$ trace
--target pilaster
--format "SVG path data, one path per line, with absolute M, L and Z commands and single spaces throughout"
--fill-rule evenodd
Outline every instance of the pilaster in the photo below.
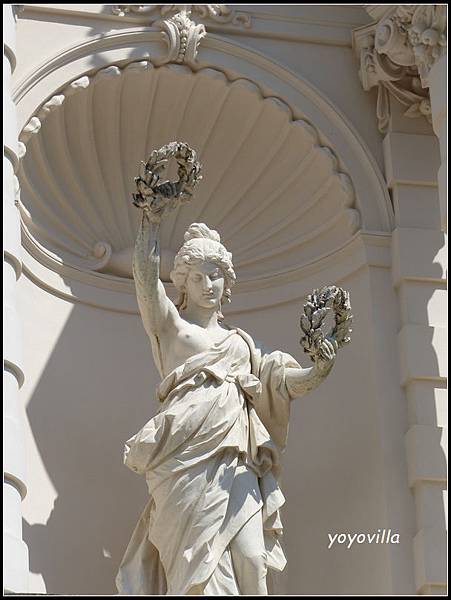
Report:
M 446 416 L 447 339 L 446 332 L 446 262 L 445 233 L 441 230 L 439 200 L 436 175 L 440 157 L 438 140 L 432 135 L 400 133 L 393 122 L 383 142 L 386 179 L 393 199 L 396 226 L 392 238 L 392 280 L 399 297 L 401 326 L 398 335 L 398 345 L 400 372 L 398 381 L 405 391 L 409 417 L 409 426 L 405 439 L 409 484 L 415 499 L 416 511 L 416 534 L 412 540 L 417 594 L 438 594 L 446 592 L 446 508 L 445 502 L 447 441 Z

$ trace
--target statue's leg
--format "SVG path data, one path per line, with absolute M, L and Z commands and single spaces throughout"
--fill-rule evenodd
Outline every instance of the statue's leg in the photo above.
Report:
M 260 510 L 249 519 L 230 543 L 233 565 L 237 578 L 239 588 L 242 595 L 268 595 L 266 580 L 267 571 L 266 560 L 266 554 L 263 533 L 262 515 Z

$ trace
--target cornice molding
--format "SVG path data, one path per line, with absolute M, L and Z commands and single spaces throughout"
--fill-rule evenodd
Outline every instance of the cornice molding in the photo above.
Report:
M 195 5 L 195 11 L 190 18 L 194 23 L 204 25 L 209 33 L 225 34 L 229 36 L 257 38 L 343 47 L 351 47 L 351 30 L 364 23 L 366 19 L 360 16 L 365 13 L 362 8 L 350 5 L 346 6 L 347 18 L 337 19 L 336 14 L 324 13 L 324 18 L 317 17 L 313 18 L 300 7 L 299 12 L 285 14 L 284 10 L 275 11 L 276 5 L 243 5 L 243 10 L 235 11 L 231 19 L 226 15 L 221 15 L 216 20 L 207 15 L 204 19 L 196 11 L 210 5 Z M 162 18 L 160 11 L 156 7 L 153 14 L 136 10 L 140 5 L 121 5 L 125 6 L 133 6 L 135 10 L 123 11 L 123 17 L 112 12 L 113 5 L 104 5 L 86 4 L 82 5 L 36 4 L 23 5 L 24 11 L 20 18 L 34 19 L 39 14 L 39 19 L 46 15 L 52 18 L 60 16 L 68 21 L 87 18 L 110 23 L 114 27 L 130 27 L 141 28 L 147 31 L 157 28 L 155 24 Z M 172 13 L 166 13 L 164 19 L 169 19 Z M 152 7 L 176 5 L 148 5 Z
M 377 115 L 380 132 L 386 133 L 390 116 L 390 95 L 407 108 L 403 116 L 410 118 L 424 117 L 431 123 L 431 105 L 428 90 L 428 78 L 430 70 L 436 61 L 444 54 L 447 42 L 445 5 L 397 5 L 391 6 L 376 5 L 366 8 L 368 13 L 377 20 L 370 25 L 356 29 L 353 33 L 353 45 L 360 62 L 359 74 L 364 90 L 368 91 L 374 87 L 378 90 Z

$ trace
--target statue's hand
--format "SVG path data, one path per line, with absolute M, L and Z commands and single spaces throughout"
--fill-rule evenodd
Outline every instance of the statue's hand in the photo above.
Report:
M 334 364 L 336 357 L 336 353 L 338 348 L 338 344 L 335 340 L 326 338 L 323 341 L 320 346 L 318 354 L 316 356 L 315 363 L 317 370 L 326 375 L 332 368 Z
M 173 208 L 167 198 L 157 197 L 148 205 L 143 208 L 145 214 L 150 222 L 160 223 L 163 217 Z
M 133 194 L 133 204 L 143 210 L 150 222 L 160 222 L 165 213 L 166 213 L 173 209 L 175 205 L 174 199 L 170 195 L 170 190 L 166 188 L 171 185 L 171 182 L 165 182 L 159 185 L 158 193 L 155 192 L 145 184 L 142 179 L 137 178 L 137 183 L 138 193 Z
M 172 142 L 157 150 L 153 151 L 147 162 L 141 162 L 140 175 L 135 178 L 137 192 L 133 194 L 133 204 L 147 213 L 151 222 L 159 222 L 169 212 L 175 209 L 183 203 L 191 199 L 194 187 L 202 178 L 200 174 L 201 165 L 196 159 L 196 152 L 184 143 Z M 161 175 L 171 159 L 176 159 L 178 166 L 178 181 L 161 180 Z

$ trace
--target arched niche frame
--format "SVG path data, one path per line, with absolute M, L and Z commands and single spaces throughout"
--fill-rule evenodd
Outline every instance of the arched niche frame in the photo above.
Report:
M 364 142 L 338 109 L 308 82 L 259 53 L 211 34 L 203 40 L 196 66 L 163 64 L 164 48 L 158 32 L 126 30 L 82 43 L 51 59 L 18 85 L 14 97 L 17 105 L 22 156 L 19 172 L 25 271 L 38 285 L 61 297 L 120 312 L 137 313 L 137 308 L 130 266 L 134 235 L 140 214 L 129 202 L 138 165 L 154 149 L 177 138 L 198 149 L 205 175 L 192 202 L 169 217 L 162 231 L 166 280 L 171 259 L 183 240 L 183 232 L 190 222 L 203 221 L 220 232 L 225 245 L 232 251 L 239 280 L 233 295 L 232 312 L 240 312 L 288 301 L 306 294 L 302 281 L 320 285 L 370 262 L 387 244 L 394 219 L 384 179 Z

